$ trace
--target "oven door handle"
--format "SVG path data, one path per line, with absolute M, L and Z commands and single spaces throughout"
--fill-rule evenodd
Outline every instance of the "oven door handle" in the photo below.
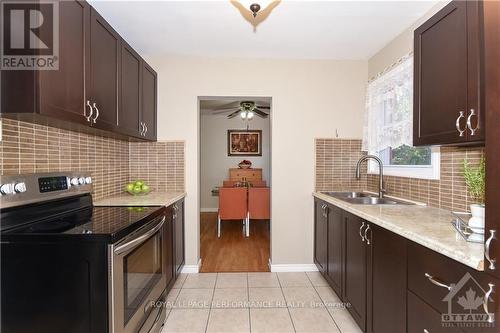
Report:
M 137 237 L 124 244 L 117 246 L 114 250 L 115 255 L 119 255 L 127 251 L 136 247 L 142 243 L 147 239 L 154 234 L 160 229 L 162 228 L 165 222 L 166 218 L 164 217 L 160 220 L 162 221 L 152 229 Z

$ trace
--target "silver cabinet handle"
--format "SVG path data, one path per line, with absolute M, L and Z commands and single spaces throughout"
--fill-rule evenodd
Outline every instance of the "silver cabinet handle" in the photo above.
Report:
M 475 114 L 477 116 L 475 109 L 470 109 L 470 113 L 467 119 L 467 127 L 469 128 L 471 136 L 474 136 L 476 132 L 479 128 L 479 120 L 475 128 L 472 128 L 472 118 Z
M 363 221 L 361 226 L 359 230 L 359 234 L 362 240 L 363 243 L 365 240 L 364 236 L 363 235 L 362 229 L 364 228 L 365 224 L 365 222 Z
M 322 213 L 323 217 L 327 218 L 327 205 L 325 204 L 324 203 L 321 207 L 322 211 L 323 211 Z
M 463 137 L 466 130 L 466 128 L 463 129 L 463 131 L 460 127 L 460 121 L 463 117 L 465 120 L 465 115 L 463 111 L 460 111 L 460 114 L 456 121 L 456 128 L 459 133 L 459 136 L 462 137 Z
M 144 135 L 146 135 L 148 131 L 148 128 L 145 122 L 144 124 L 145 130 Z
M 93 109 L 91 105 L 89 100 L 88 99 L 86 104 L 89 109 L 90 112 L 89 115 L 87 115 L 85 109 L 84 112 L 84 116 L 89 123 L 91 120 L 92 115 L 93 113 Z
M 490 232 L 490 236 L 485 243 L 485 248 L 484 253 L 485 257 L 489 263 L 489 264 L 488 268 L 491 270 L 495 270 L 496 268 L 496 259 L 490 257 L 490 248 L 492 240 L 496 239 L 496 230 L 489 230 Z
M 368 245 L 369 245 L 371 244 L 370 240 L 367 235 L 367 233 L 370 229 L 371 232 L 370 227 L 370 226 L 371 225 L 367 224 L 367 227 L 364 232 L 364 237 Z
M 444 283 L 440 281 L 439 281 L 429 274 L 427 273 L 425 273 L 425 277 L 427 277 L 429 281 L 435 285 L 446 289 L 450 291 L 451 291 L 452 287 L 451 285 L 447 285 Z
M 423 332 L 426 333 L 431 333 L 426 329 L 424 329 Z
M 494 314 L 491 313 L 490 314 L 488 305 L 490 297 L 494 290 L 495 286 L 493 283 L 488 283 L 489 289 L 484 295 L 483 308 L 485 312 L 488 316 L 488 323 L 493 323 L 494 321 Z
M 144 123 L 140 122 L 140 134 L 142 137 L 143 133 L 143 124 Z
M 93 118 L 92 119 L 93 123 L 96 123 L 97 118 L 98 120 L 99 114 L 100 116 L 99 110 L 96 105 L 96 103 L 93 103 L 93 108 L 95 109 L 96 113 L 95 117 Z

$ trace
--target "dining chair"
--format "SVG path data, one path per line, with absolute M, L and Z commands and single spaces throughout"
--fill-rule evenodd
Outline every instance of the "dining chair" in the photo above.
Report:
M 221 230 L 221 220 L 237 220 L 241 219 L 243 222 L 243 230 L 245 231 L 248 213 L 247 198 L 247 189 L 240 187 L 223 187 L 219 189 L 219 209 L 218 216 L 217 233 L 217 237 L 220 238 Z
M 270 187 L 252 187 L 248 189 L 248 211 L 246 227 L 245 233 L 248 238 L 250 229 L 250 220 L 270 220 Z

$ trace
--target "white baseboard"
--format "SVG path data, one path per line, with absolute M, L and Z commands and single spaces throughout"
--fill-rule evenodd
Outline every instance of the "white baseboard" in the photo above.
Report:
M 218 208 L 200 208 L 200 212 L 218 212 Z
M 190 274 L 195 273 L 199 273 L 199 270 L 201 266 L 201 257 L 197 265 L 184 265 L 183 269 L 182 269 L 181 273 L 186 273 Z
M 271 272 L 309 272 L 318 271 L 318 269 L 315 264 L 271 264 Z

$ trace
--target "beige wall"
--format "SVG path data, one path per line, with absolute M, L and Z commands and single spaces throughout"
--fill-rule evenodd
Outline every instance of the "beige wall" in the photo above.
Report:
M 314 138 L 333 136 L 337 127 L 340 136 L 346 138 L 361 138 L 367 68 L 367 61 L 324 61 L 221 59 L 185 57 L 153 56 L 147 59 L 159 73 L 158 136 L 160 140 L 169 139 L 186 140 L 186 188 L 188 195 L 186 199 L 186 254 L 187 264 L 196 264 L 199 256 L 199 187 L 198 183 L 199 137 L 198 96 L 259 96 L 272 97 L 273 108 L 271 117 L 273 186 L 272 197 L 272 241 L 271 248 L 273 264 L 312 264 L 313 224 L 313 200 L 311 194 L 314 188 Z
M 228 120 L 225 115 L 208 115 L 202 115 L 200 120 L 201 138 L 200 147 L 201 151 L 200 188 L 200 206 L 203 211 L 213 211 L 218 209 L 218 198 L 211 195 L 212 189 L 217 186 L 221 186 L 223 181 L 228 178 L 228 172 L 229 168 L 235 168 L 241 160 L 246 159 L 252 161 L 252 168 L 263 168 L 263 177 L 269 184 L 270 178 L 270 122 L 269 118 L 265 119 L 255 116 L 249 124 L 250 130 L 262 130 L 262 156 L 255 157 L 243 156 L 228 156 L 227 151 L 227 130 L 232 129 L 246 129 L 246 122 L 242 121 L 239 116 Z
M 413 31 L 442 8 L 451 1 L 441 1 L 433 7 L 423 16 L 384 47 L 368 60 L 368 78 L 370 79 L 398 60 L 403 56 L 413 51 Z

